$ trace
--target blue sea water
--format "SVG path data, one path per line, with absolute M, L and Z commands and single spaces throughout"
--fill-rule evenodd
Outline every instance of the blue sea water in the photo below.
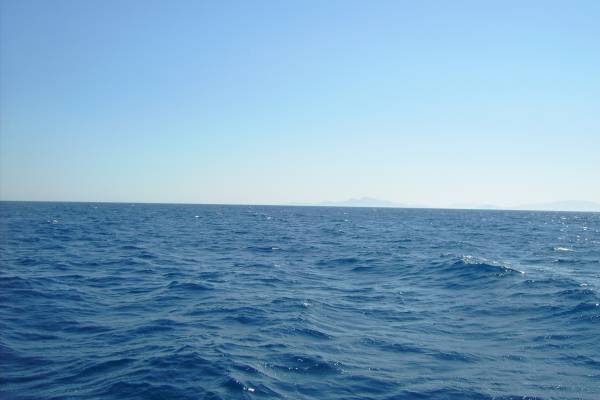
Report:
M 600 392 L 600 214 L 588 213 L 296 207 L 55 203 L 2 203 L 0 209 L 0 399 L 544 399 L 599 399 Z

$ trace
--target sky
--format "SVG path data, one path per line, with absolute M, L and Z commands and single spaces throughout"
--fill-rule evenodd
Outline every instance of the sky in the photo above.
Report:
M 397 202 L 441 207 L 457 204 L 509 205 L 572 200 L 600 201 L 600 1 L 586 1 L 226 1 L 0 0 L 0 200 L 22 200 L 278 204 L 319 202 L 367 196 Z

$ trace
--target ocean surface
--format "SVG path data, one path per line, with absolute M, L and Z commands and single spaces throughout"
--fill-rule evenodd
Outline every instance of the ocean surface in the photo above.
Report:
M 0 399 L 600 399 L 600 213 L 481 211 L 412 209 L 62 203 L 0 203 Z

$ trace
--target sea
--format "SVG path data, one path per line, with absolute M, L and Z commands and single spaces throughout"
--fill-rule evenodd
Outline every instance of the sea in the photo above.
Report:
M 600 213 L 367 208 L 81 203 L 2 202 L 0 206 L 0 399 L 351 399 L 600 399 Z

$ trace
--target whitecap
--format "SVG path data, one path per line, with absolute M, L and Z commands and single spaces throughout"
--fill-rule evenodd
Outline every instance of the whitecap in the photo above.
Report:
M 559 246 L 555 246 L 557 247 L 554 247 L 554 251 L 561 252 L 574 252 L 575 250 L 571 248 Z

